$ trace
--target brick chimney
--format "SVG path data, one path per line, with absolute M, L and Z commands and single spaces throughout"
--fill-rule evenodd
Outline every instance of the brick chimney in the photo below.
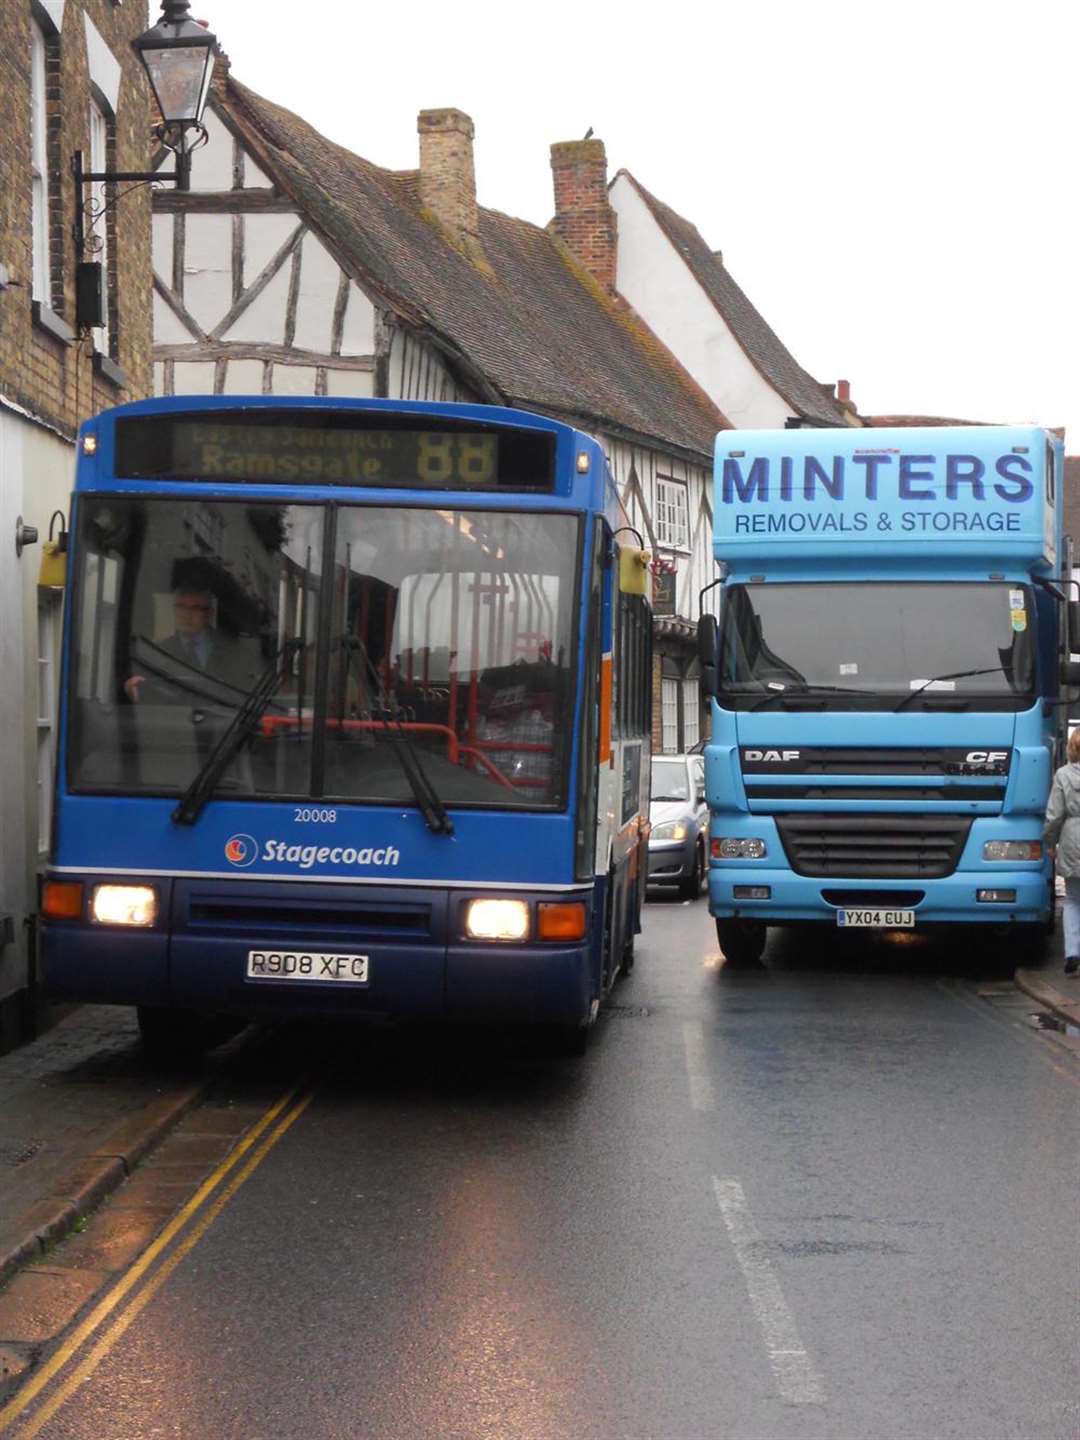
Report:
M 616 264 L 617 220 L 608 198 L 606 153 L 602 140 L 589 138 L 581 141 L 556 143 L 551 146 L 551 163 L 554 185 L 555 215 L 550 227 L 605 290 L 610 294 L 614 294 Z
M 473 152 L 474 125 L 470 117 L 454 107 L 421 111 L 417 117 L 420 141 L 419 193 L 421 204 L 431 212 L 451 237 L 469 243 L 478 240 L 478 219 Z

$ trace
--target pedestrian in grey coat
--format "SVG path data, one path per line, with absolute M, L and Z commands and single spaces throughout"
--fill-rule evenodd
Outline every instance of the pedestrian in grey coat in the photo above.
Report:
M 1065 883 L 1064 924 L 1065 974 L 1072 976 L 1080 972 L 1080 727 L 1070 732 L 1066 750 L 1068 762 L 1055 773 L 1047 806 L 1043 838 Z

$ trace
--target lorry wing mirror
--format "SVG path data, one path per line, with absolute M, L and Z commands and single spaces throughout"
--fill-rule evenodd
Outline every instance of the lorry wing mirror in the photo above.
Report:
M 700 616 L 697 633 L 698 655 L 701 674 L 700 684 L 702 695 L 709 700 L 716 695 L 718 688 L 717 664 L 718 660 L 718 624 L 715 616 L 708 614 Z
M 1075 653 L 1080 652 L 1080 601 L 1070 600 L 1067 607 L 1069 646 L 1070 650 Z
M 1061 682 L 1068 689 L 1080 689 L 1080 662 L 1068 661 L 1063 661 L 1061 669 Z

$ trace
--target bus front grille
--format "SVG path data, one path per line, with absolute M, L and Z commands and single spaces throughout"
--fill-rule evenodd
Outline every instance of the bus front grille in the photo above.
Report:
M 893 814 L 867 815 L 849 814 L 795 814 L 775 817 L 780 837 L 792 869 L 798 874 L 814 877 L 902 879 L 933 879 L 953 874 L 970 830 L 971 820 L 945 815 L 908 816 Z

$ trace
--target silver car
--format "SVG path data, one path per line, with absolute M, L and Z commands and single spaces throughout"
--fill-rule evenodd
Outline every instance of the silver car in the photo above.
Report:
M 677 885 L 682 898 L 692 899 L 700 896 L 707 871 L 708 811 L 705 798 L 704 759 L 702 755 L 659 755 L 652 759 L 650 802 L 649 885 Z

